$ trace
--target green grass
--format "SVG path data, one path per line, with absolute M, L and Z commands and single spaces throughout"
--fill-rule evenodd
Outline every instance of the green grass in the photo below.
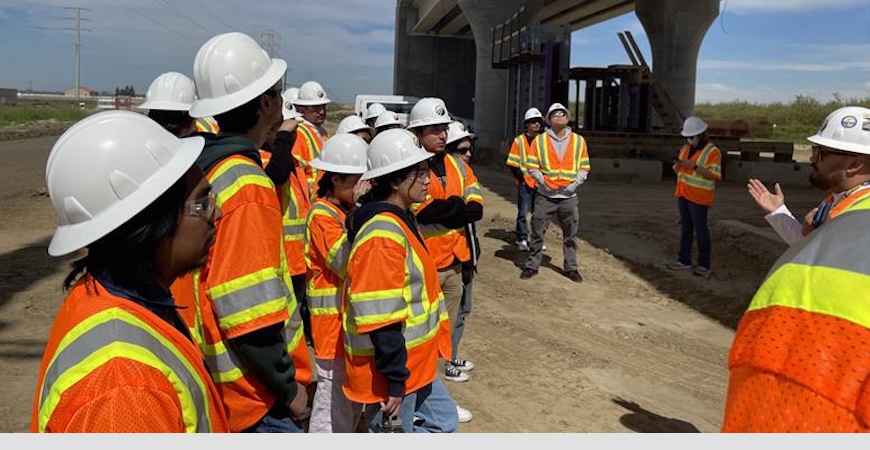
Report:
M 86 108 L 82 109 L 78 108 L 74 101 L 62 100 L 60 101 L 21 101 L 15 105 L 0 105 L 0 126 L 7 126 L 15 124 L 22 124 L 42 120 L 55 119 L 61 121 L 77 121 L 89 115 L 95 111 L 96 105 L 95 101 L 86 102 Z

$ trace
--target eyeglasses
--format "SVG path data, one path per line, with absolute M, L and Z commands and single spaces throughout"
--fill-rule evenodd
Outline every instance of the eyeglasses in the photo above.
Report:
M 551 113 L 551 116 L 558 117 L 562 117 L 566 116 L 566 112 L 562 110 L 556 110 Z
M 465 146 L 461 147 L 457 147 L 456 150 L 457 153 L 469 153 L 472 151 L 472 147 L 470 146 Z
M 857 156 L 853 153 L 836 150 L 820 145 L 814 145 L 810 148 L 812 149 L 811 157 L 811 161 L 814 161 L 818 162 L 822 160 L 823 155 L 829 154 L 833 155 L 850 156 Z
M 199 199 L 187 201 L 185 204 L 185 214 L 192 216 L 203 218 L 205 220 L 209 221 L 213 219 L 216 208 L 216 195 L 212 190 L 207 196 Z
M 415 181 L 421 178 L 428 177 L 429 172 L 429 168 L 418 168 L 408 173 L 408 178 L 412 180 L 413 181 Z

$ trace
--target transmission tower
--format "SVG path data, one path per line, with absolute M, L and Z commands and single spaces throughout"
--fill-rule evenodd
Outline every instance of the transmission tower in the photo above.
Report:
M 262 32 L 260 36 L 261 45 L 266 51 L 270 58 L 274 58 L 278 55 L 280 48 L 280 43 L 281 37 L 279 33 L 272 29 L 267 30 Z
M 67 18 L 70 20 L 76 20 L 75 28 L 64 28 L 67 30 L 71 30 L 76 32 L 75 48 L 75 81 L 76 101 L 80 103 L 80 59 L 81 37 L 81 31 L 91 31 L 93 30 L 81 28 L 81 21 L 90 21 L 90 19 L 84 18 L 81 17 L 81 12 L 86 11 L 90 12 L 90 9 L 81 7 L 64 7 L 64 9 L 75 10 L 75 18 Z

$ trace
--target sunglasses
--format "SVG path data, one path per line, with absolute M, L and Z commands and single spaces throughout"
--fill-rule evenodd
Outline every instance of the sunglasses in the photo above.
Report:
M 821 161 L 824 155 L 856 156 L 856 154 L 848 152 L 833 149 L 820 145 L 813 145 L 812 148 L 811 159 L 817 161 Z
M 562 117 L 566 116 L 566 112 L 561 110 L 556 110 L 549 115 L 552 117 Z

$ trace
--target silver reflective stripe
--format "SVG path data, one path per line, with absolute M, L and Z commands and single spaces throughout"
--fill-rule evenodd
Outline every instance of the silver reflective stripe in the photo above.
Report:
M 390 315 L 399 311 L 405 310 L 407 305 L 404 297 L 391 297 L 387 298 L 372 300 L 352 301 L 353 307 L 357 316 L 365 317 L 386 315 Z
M 215 355 L 204 354 L 204 359 L 209 370 L 213 373 L 217 375 L 230 372 L 234 370 L 242 370 L 238 358 L 228 347 L 226 350 L 222 351 Z
M 235 165 L 211 181 L 212 189 L 218 196 L 225 190 L 231 187 L 236 180 L 244 176 L 255 175 L 265 176 L 263 169 L 251 163 L 241 163 Z
M 304 234 L 305 230 L 305 224 L 301 224 L 299 225 L 284 225 L 283 230 L 285 236 L 300 236 Z
M 438 312 L 434 312 L 428 316 L 426 321 L 415 326 L 408 327 L 406 322 L 403 323 L 403 328 L 402 333 L 406 344 L 421 339 L 425 337 L 438 327 L 440 320 Z M 360 334 L 347 333 L 346 337 L 352 348 L 357 351 L 361 350 L 365 351 L 374 349 L 368 333 Z
M 341 274 L 345 271 L 351 249 L 351 245 L 345 234 L 342 238 L 340 246 L 333 256 L 330 265 L 331 270 L 336 274 Z
M 768 277 L 785 264 L 798 264 L 838 269 L 870 276 L 870 258 L 868 254 L 870 250 L 870 210 L 846 211 L 825 224 L 790 248 L 786 253 L 782 255 L 769 272 Z
M 318 308 L 323 309 L 329 308 L 330 309 L 338 308 L 339 304 L 339 296 L 336 290 L 336 294 L 332 295 L 328 295 L 308 296 L 307 299 L 310 309 Z
M 218 297 L 213 297 L 213 302 L 219 317 L 227 317 L 231 315 L 254 307 L 267 302 L 281 298 L 286 296 L 286 290 L 283 280 L 274 278 L 235 291 Z
M 184 364 L 173 351 L 167 349 L 164 345 L 145 330 L 118 319 L 113 319 L 97 325 L 85 332 L 62 350 L 47 369 L 43 383 L 40 405 L 44 404 L 55 382 L 66 372 L 93 354 L 98 352 L 105 347 L 116 342 L 125 343 L 139 346 L 151 352 L 162 362 L 167 365 L 184 384 L 191 395 L 196 411 L 197 432 L 211 432 L 208 416 L 207 394 L 201 390 L 195 374 L 190 373 Z M 123 357 L 123 353 L 116 356 Z
M 418 316 L 426 313 L 422 303 L 422 299 L 429 298 L 425 288 L 425 279 L 423 274 L 415 263 L 413 249 L 407 253 L 406 266 L 409 272 L 410 288 L 411 298 L 420 300 L 421 301 L 411 301 L 410 304 L 412 315 Z

